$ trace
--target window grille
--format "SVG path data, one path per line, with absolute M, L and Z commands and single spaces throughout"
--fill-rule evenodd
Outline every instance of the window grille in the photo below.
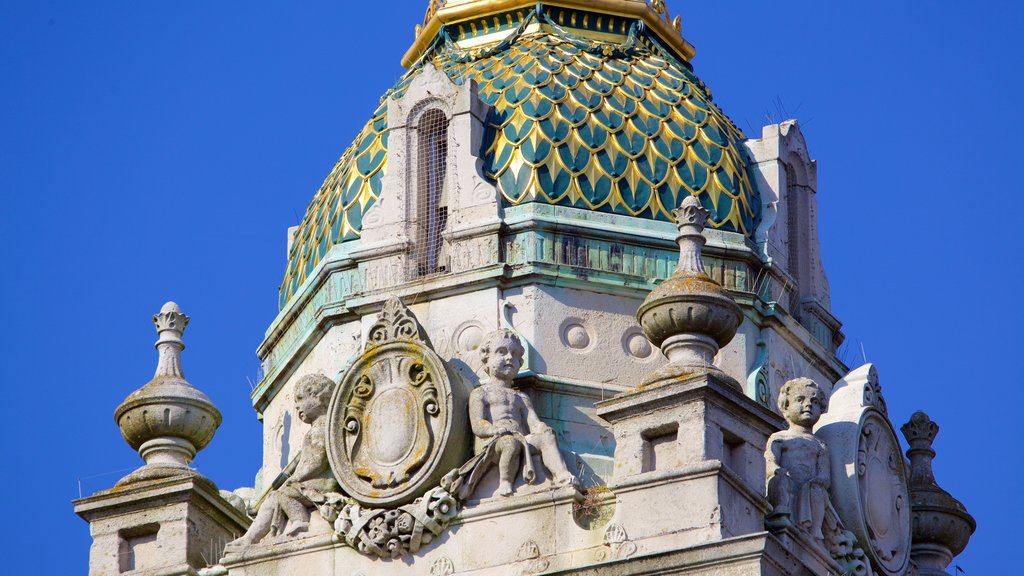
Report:
M 413 221 L 415 243 L 412 256 L 413 276 L 420 278 L 445 273 L 448 269 L 448 257 L 444 244 L 442 233 L 447 225 L 448 207 L 446 180 L 448 137 L 448 119 L 441 110 L 431 109 L 422 115 L 418 125 L 417 167 L 415 211 Z

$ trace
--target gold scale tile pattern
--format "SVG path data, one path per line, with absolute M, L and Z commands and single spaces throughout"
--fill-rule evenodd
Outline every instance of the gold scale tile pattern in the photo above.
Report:
M 712 213 L 710 226 L 751 236 L 759 218 L 760 200 L 749 179 L 742 132 L 713 104 L 708 90 L 687 65 L 665 52 L 655 40 L 645 37 L 624 49 L 592 40 L 592 50 L 580 49 L 580 37 L 543 32 L 519 35 L 510 46 L 494 53 L 461 51 L 452 43 L 442 44 L 420 65 L 409 70 L 385 98 L 349 149 L 342 156 L 314 198 L 298 230 L 279 297 L 282 308 L 333 245 L 360 237 L 362 216 L 381 194 L 383 177 L 387 167 L 387 98 L 400 98 L 424 65 L 434 65 L 459 84 L 472 77 L 478 84 L 480 98 L 491 106 L 483 152 L 486 175 L 493 179 L 506 205 L 540 202 L 671 222 L 670 211 L 678 206 L 685 194 L 695 195 Z

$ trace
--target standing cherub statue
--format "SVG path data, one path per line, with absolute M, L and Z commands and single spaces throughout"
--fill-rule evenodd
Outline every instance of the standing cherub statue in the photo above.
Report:
M 521 461 L 524 480 L 534 484 L 536 477 L 529 452 L 531 447 L 539 451 L 543 462 L 557 485 L 576 484 L 576 479 L 566 466 L 558 449 L 555 435 L 551 428 L 539 419 L 528 396 L 512 387 L 512 382 L 522 366 L 525 350 L 518 336 L 510 330 L 500 329 L 485 336 L 478 349 L 482 361 L 484 374 L 478 387 L 471 392 L 469 402 L 469 413 L 472 429 L 478 440 L 478 452 L 490 452 L 483 457 L 498 462 L 500 483 L 497 492 L 504 497 L 513 494 L 513 486 Z
M 333 495 L 337 495 L 340 488 L 330 468 L 326 450 L 326 414 L 334 385 L 333 381 L 321 374 L 311 374 L 302 377 L 296 384 L 294 395 L 296 414 L 301 421 L 312 426 L 304 438 L 294 469 L 284 482 L 267 496 L 246 534 L 226 545 L 225 553 L 236 552 L 262 540 L 265 536 L 292 536 L 309 529 L 310 507 L 324 504 Z
M 826 444 L 812 433 L 813 427 L 828 407 L 827 397 L 815 381 L 807 378 L 796 378 L 785 383 L 779 393 L 778 407 L 789 423 L 789 428 L 771 435 L 768 440 L 765 455 L 767 467 L 767 497 L 774 510 L 767 519 L 769 526 L 779 527 L 791 524 L 806 530 L 818 541 L 825 539 L 822 531 L 828 500 L 828 489 L 830 485 L 830 460 Z

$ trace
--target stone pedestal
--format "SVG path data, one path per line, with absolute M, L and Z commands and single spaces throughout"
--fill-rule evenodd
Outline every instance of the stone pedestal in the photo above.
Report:
M 135 576 L 162 576 L 193 575 L 202 568 L 216 564 L 222 553 L 224 544 L 245 532 L 250 520 L 220 496 L 216 487 L 212 482 L 198 475 L 183 475 L 175 477 L 132 483 L 74 501 L 74 512 L 89 523 L 93 541 L 90 555 L 89 576 L 128 574 Z
M 733 383 L 714 372 L 637 388 L 596 405 L 598 415 L 612 424 L 616 444 L 613 477 L 608 487 L 617 497 L 614 521 L 622 525 L 635 541 L 653 539 L 644 546 L 649 550 L 669 550 L 704 542 L 761 532 L 768 504 L 764 497 L 765 464 L 762 452 L 768 437 L 783 425 L 778 416 L 736 390 Z

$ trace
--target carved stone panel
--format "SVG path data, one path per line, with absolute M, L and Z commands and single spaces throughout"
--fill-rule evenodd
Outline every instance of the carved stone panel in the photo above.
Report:
M 332 468 L 344 492 L 364 506 L 383 507 L 399 505 L 410 502 L 437 484 L 443 475 L 461 464 L 467 452 L 465 396 L 460 386 L 454 385 L 443 361 L 432 349 L 415 317 L 395 298 L 387 302 L 370 331 L 366 350 L 345 372 L 331 402 L 328 425 L 329 437 L 328 453 Z
M 856 475 L 859 491 L 864 496 L 863 515 L 867 536 L 866 544 L 874 551 L 877 559 L 894 573 L 899 572 L 909 551 L 909 537 L 903 533 L 903 528 L 909 526 L 910 505 L 903 461 L 899 444 L 887 420 L 877 413 L 866 414 L 862 422 L 858 447 Z
M 855 534 L 877 573 L 892 576 L 904 573 L 908 567 L 911 538 L 910 505 L 905 464 L 895 432 L 885 412 L 885 405 L 875 368 L 869 364 L 852 372 L 836 384 L 829 409 L 816 426 L 815 434 L 829 446 L 832 468 L 831 499 L 844 525 Z

